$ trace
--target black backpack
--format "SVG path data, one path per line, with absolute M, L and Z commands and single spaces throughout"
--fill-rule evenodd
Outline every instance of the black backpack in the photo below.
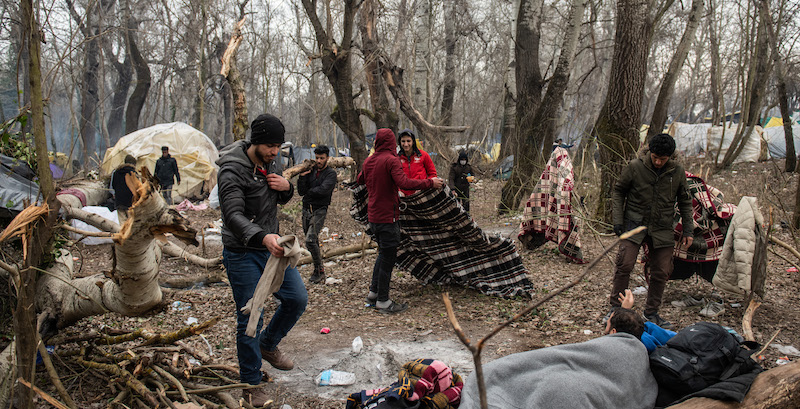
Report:
M 707 322 L 699 322 L 680 331 L 663 346 L 658 347 L 650 355 L 650 368 L 659 386 L 659 395 L 668 395 L 675 399 L 681 398 L 724 380 L 760 369 L 759 365 L 749 357 L 754 352 L 744 346 L 755 349 L 759 345 L 752 342 L 741 342 L 732 334 L 719 324 Z

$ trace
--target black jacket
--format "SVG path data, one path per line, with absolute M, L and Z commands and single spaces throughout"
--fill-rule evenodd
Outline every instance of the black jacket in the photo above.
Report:
M 174 184 L 174 178 L 176 178 L 179 185 L 180 183 L 180 175 L 176 159 L 175 159 L 169 155 L 166 158 L 162 156 L 156 162 L 154 174 L 162 186 L 170 186 Z
M 132 205 L 133 195 L 125 180 L 125 176 L 130 173 L 136 174 L 136 170 L 134 165 L 125 163 L 120 166 L 112 173 L 111 182 L 111 187 L 114 191 L 114 203 L 117 208 L 122 207 L 127 208 Z
M 463 166 L 457 162 L 452 164 L 451 165 L 449 176 L 449 184 L 452 189 L 456 190 L 457 194 L 462 197 L 469 197 L 469 183 L 467 180 L 467 175 L 472 174 L 473 171 L 469 163 Z
M 228 146 L 222 153 L 216 163 L 220 166 L 218 177 L 218 190 L 223 222 L 222 239 L 224 247 L 230 251 L 240 252 L 249 251 L 268 251 L 261 243 L 266 234 L 279 234 L 279 225 L 277 217 L 278 205 L 287 203 L 293 195 L 295 189 L 290 183 L 290 190 L 282 192 L 276 191 L 268 186 L 265 176 L 255 169 L 255 164 L 251 162 L 245 151 L 250 145 L 249 141 L 240 140 Z M 268 172 L 280 174 L 282 170 L 279 157 L 268 165 Z
M 337 174 L 332 168 L 328 167 L 319 172 L 315 167 L 309 174 L 299 176 L 298 181 L 298 194 L 303 197 L 303 208 L 308 208 L 317 209 L 322 207 L 326 207 L 330 204 L 332 193 L 336 185 L 337 179 Z

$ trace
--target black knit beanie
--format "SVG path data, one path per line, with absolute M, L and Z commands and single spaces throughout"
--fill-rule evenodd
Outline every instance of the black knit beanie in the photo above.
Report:
M 280 119 L 270 114 L 260 114 L 251 124 L 251 136 L 250 140 L 253 145 L 263 144 L 281 144 L 285 141 L 284 137 L 285 133 L 285 129 Z

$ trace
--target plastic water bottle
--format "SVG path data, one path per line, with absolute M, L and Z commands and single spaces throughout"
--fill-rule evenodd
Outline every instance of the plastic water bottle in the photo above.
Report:
M 363 348 L 363 342 L 360 336 L 356 336 L 352 342 L 352 354 L 355 355 L 359 355 L 361 352 Z
M 316 383 L 320 386 L 331 386 L 350 385 L 354 384 L 356 379 L 354 373 L 342 371 L 332 370 L 328 369 L 319 374 L 316 379 Z

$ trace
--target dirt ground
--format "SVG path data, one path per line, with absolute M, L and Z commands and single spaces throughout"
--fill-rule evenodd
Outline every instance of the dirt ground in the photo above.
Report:
M 463 376 L 472 371 L 471 358 L 455 335 L 445 313 L 441 293 L 449 292 L 457 317 L 470 339 L 477 339 L 527 305 L 530 301 L 501 299 L 482 295 L 475 290 L 458 287 L 423 286 L 406 272 L 395 270 L 392 283 L 392 297 L 411 304 L 407 312 L 388 317 L 363 304 L 376 255 L 348 260 L 331 260 L 326 263 L 327 275 L 342 282 L 327 284 L 307 284 L 309 295 L 308 309 L 280 346 L 298 365 L 293 371 L 282 372 L 263 366 L 275 380 L 266 387 L 277 405 L 289 404 L 292 408 L 342 408 L 348 393 L 390 385 L 401 364 L 415 358 L 435 358 L 447 363 Z M 554 345 L 584 341 L 602 335 L 601 318 L 607 312 L 614 250 L 580 284 L 497 334 L 484 349 L 484 362 L 513 353 Z M 212 352 L 216 362 L 236 365 L 234 304 L 229 286 L 223 282 L 189 289 L 168 289 L 163 306 L 144 317 L 124 317 L 114 314 L 87 318 L 65 331 L 75 333 L 106 327 L 129 330 L 144 328 L 163 333 L 181 328 L 190 317 L 203 321 L 219 315 L 223 319 L 204 334 L 205 339 L 195 336 L 186 341 L 193 347 Z M 743 195 L 758 196 L 762 213 L 772 221 L 772 235 L 786 242 L 794 242 L 794 236 L 788 228 L 798 176 L 781 173 L 783 161 L 738 165 L 707 177 L 706 182 L 725 193 L 726 201 L 736 204 Z M 781 247 L 770 244 L 766 298 L 752 320 L 757 341 L 764 343 L 779 330 L 773 344 L 800 348 L 799 272 L 789 272 L 792 265 L 776 254 L 800 263 Z M 748 302 L 740 297 L 725 295 L 725 312 L 714 319 L 698 315 L 700 307 L 680 309 L 669 304 L 690 294 L 699 297 L 711 296 L 713 286 L 694 277 L 684 281 L 671 281 L 666 288 L 661 315 L 681 328 L 700 320 L 713 321 L 741 331 L 741 319 Z M 552 242 L 536 250 L 520 252 L 539 297 L 567 283 L 584 268 L 561 257 Z M 515 237 L 520 214 L 497 216 L 496 210 L 502 184 L 487 177 L 477 184 L 472 196 L 472 215 L 485 232 Z M 336 190 L 328 214 L 323 249 L 362 243 L 361 227 L 350 216 L 348 210 L 352 200 L 348 190 Z M 113 396 L 91 373 L 62 373 L 75 398 L 84 407 L 103 407 Z M 94 246 L 77 246 L 82 276 L 110 269 L 110 244 Z M 343 387 L 317 387 L 313 380 L 322 370 L 332 368 L 357 374 L 357 384 Z M 613 242 L 612 236 L 597 234 L 587 225 L 582 235 L 583 254 L 588 261 Z M 297 195 L 283 209 L 281 233 L 300 234 L 300 199 Z M 162 274 L 198 273 L 201 269 L 180 259 L 164 258 L 161 267 Z M 195 228 L 199 229 L 221 218 L 217 210 L 185 211 Z M 800 359 L 770 346 L 763 354 L 762 366 L 775 367 L 779 358 Z M 221 255 L 221 243 L 209 232 L 204 250 L 196 247 L 188 251 L 209 256 Z M 590 197 L 596 182 L 588 178 L 577 183 L 576 192 Z M 354 337 L 362 338 L 365 350 L 356 358 L 349 353 Z M 707 166 L 698 161 L 688 163 L 687 170 L 702 174 Z M 639 265 L 631 287 L 645 285 Z M 299 268 L 305 280 L 311 275 L 311 265 Z M 639 296 L 635 308 L 642 309 L 645 296 Z M 7 335 L 11 330 L 7 321 L 0 331 Z M 324 326 L 331 330 L 327 336 L 319 332 Z M 589 169 L 584 175 L 598 175 Z M 182 308 L 172 308 L 178 300 Z

